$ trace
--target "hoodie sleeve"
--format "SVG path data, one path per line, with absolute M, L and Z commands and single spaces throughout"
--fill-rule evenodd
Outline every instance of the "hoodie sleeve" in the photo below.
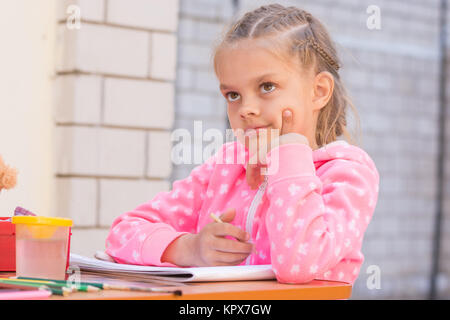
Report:
M 106 240 L 106 252 L 118 262 L 123 263 L 140 265 L 171 266 L 176 265 L 161 261 L 161 257 L 168 245 L 177 238 L 187 233 L 192 233 L 196 231 L 198 216 L 217 158 L 217 154 L 200 165 L 194 168 L 188 177 L 174 182 L 172 190 L 158 193 L 152 200 L 139 206 L 132 211 L 122 214 L 114 220 Z
M 267 227 L 271 248 L 271 257 L 272 265 L 278 281 L 285 283 L 305 283 L 321 276 L 340 261 L 352 250 L 360 248 L 364 233 L 373 213 L 378 194 L 379 175 L 371 159 L 362 149 L 348 145 L 351 151 L 342 152 L 342 146 L 336 146 L 326 149 L 333 158 L 322 165 L 320 179 L 317 175 L 313 160 L 312 149 L 306 144 L 285 144 L 271 150 L 267 155 L 268 165 L 278 169 L 268 176 L 267 196 L 269 200 L 269 207 L 265 222 Z M 273 156 L 275 151 L 278 151 L 278 157 Z M 353 154 L 343 158 L 342 154 Z

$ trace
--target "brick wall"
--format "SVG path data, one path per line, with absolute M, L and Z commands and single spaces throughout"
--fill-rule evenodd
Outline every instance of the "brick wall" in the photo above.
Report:
M 275 1 L 285 5 L 297 5 L 309 11 L 325 24 L 336 42 L 344 65 L 341 74 L 358 110 L 363 133 L 361 147 L 366 150 L 375 162 L 381 175 L 379 199 L 374 216 L 365 236 L 363 250 L 365 261 L 353 290 L 353 298 L 428 298 L 429 283 L 436 203 L 437 125 L 439 105 L 438 94 L 438 30 L 439 1 L 391 1 L 385 0 L 373 1 L 347 0 L 343 1 L 325 0 L 293 1 Z M 212 45 L 225 24 L 230 21 L 233 11 L 233 1 L 199 0 L 183 0 L 180 5 L 180 19 L 176 92 L 176 127 L 192 128 L 193 119 L 203 120 L 207 125 L 225 129 L 227 125 L 225 106 L 209 63 Z M 374 4 L 381 9 L 381 30 L 368 30 L 366 23 L 369 15 L 366 11 L 367 7 Z M 381 273 L 381 289 L 368 289 L 366 282 L 370 274 L 366 273 L 370 265 L 379 266 Z M 450 246 L 443 245 L 441 286 L 450 279 Z M 239 14 L 274 1 L 239 0 Z M 449 209 L 450 187 L 447 187 L 444 242 L 449 243 L 450 225 Z M 190 172 L 191 166 L 183 165 L 174 168 L 171 180 L 185 177 Z M 447 176 L 450 177 L 449 159 L 447 154 Z M 443 296 L 449 297 L 450 293 L 447 286 L 447 293 L 442 292 Z
M 114 218 L 155 196 L 158 192 L 169 190 L 171 186 L 167 180 L 171 173 L 170 148 L 170 135 L 174 119 L 174 103 L 178 15 L 178 0 L 135 0 L 132 5 L 127 0 L 79 0 L 75 1 L 58 1 L 58 27 L 56 43 L 56 69 L 54 107 L 56 157 L 55 162 L 56 192 L 55 215 L 71 217 L 74 221 L 73 240 L 72 248 L 74 252 L 91 255 L 97 250 L 103 249 L 106 235 Z M 78 29 L 69 28 L 66 23 L 71 13 L 67 11 L 70 5 L 79 6 L 82 26 Z

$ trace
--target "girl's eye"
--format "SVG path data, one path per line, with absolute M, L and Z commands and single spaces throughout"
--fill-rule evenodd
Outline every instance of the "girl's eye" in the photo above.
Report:
M 272 83 L 268 82 L 267 83 L 263 83 L 260 87 L 261 92 L 264 93 L 269 93 L 275 90 L 276 86 Z M 233 102 L 239 99 L 240 99 L 240 94 L 239 94 L 236 92 L 229 92 L 225 94 L 228 101 Z
M 263 83 L 260 88 L 261 88 L 261 92 L 264 93 L 268 93 L 272 92 L 275 88 L 275 85 L 271 83 Z
M 234 92 L 230 92 L 226 94 L 226 97 L 228 101 L 233 102 L 239 99 L 240 97 L 240 95 L 238 93 Z

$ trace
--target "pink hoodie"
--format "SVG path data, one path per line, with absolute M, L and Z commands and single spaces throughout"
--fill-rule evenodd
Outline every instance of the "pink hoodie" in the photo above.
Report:
M 309 146 L 302 144 L 286 144 L 275 148 L 266 155 L 269 168 L 279 168 L 269 175 L 257 190 L 252 190 L 246 182 L 246 165 L 249 160 L 248 151 L 238 140 L 224 144 L 219 152 L 194 169 L 186 179 L 174 181 L 172 191 L 158 193 L 152 200 L 139 206 L 134 210 L 120 215 L 113 223 L 106 241 L 106 252 L 118 262 L 142 265 L 175 266 L 169 263 L 162 263 L 160 259 L 167 246 L 178 237 L 186 233 L 197 233 L 207 224 L 213 222 L 210 216 L 212 212 L 219 214 L 230 208 L 236 208 L 236 215 L 232 223 L 249 233 L 256 249 L 243 264 L 271 264 L 278 281 L 284 283 L 304 283 L 316 279 L 343 281 L 354 284 L 364 259 L 361 249 L 364 233 L 371 219 L 378 197 L 379 175 L 374 163 L 365 151 L 344 141 L 336 141 L 314 151 Z M 278 156 L 273 156 L 274 150 L 278 150 Z

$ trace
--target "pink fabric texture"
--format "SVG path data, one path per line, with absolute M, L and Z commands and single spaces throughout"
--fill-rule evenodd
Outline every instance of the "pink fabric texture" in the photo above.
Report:
M 378 197 L 379 175 L 374 163 L 365 151 L 344 141 L 336 141 L 314 151 L 305 144 L 287 144 L 276 147 L 267 154 L 268 172 L 265 191 L 254 213 L 250 232 L 256 251 L 242 264 L 271 264 L 278 281 L 284 283 L 304 283 L 316 279 L 341 281 L 353 284 L 357 277 L 364 259 L 361 249 L 364 233 L 371 219 Z M 118 262 L 139 265 L 174 266 L 173 264 L 161 262 L 161 256 L 169 244 L 178 237 L 186 233 L 197 233 L 207 224 L 213 222 L 209 213 L 221 214 L 228 208 L 236 208 L 236 216 L 232 223 L 245 231 L 250 205 L 258 190 L 251 190 L 246 181 L 246 165 L 249 160 L 248 151 L 238 140 L 224 144 L 220 150 L 202 164 L 195 167 L 187 178 L 175 181 L 171 191 L 158 193 L 153 199 L 116 218 L 106 240 L 106 252 Z

